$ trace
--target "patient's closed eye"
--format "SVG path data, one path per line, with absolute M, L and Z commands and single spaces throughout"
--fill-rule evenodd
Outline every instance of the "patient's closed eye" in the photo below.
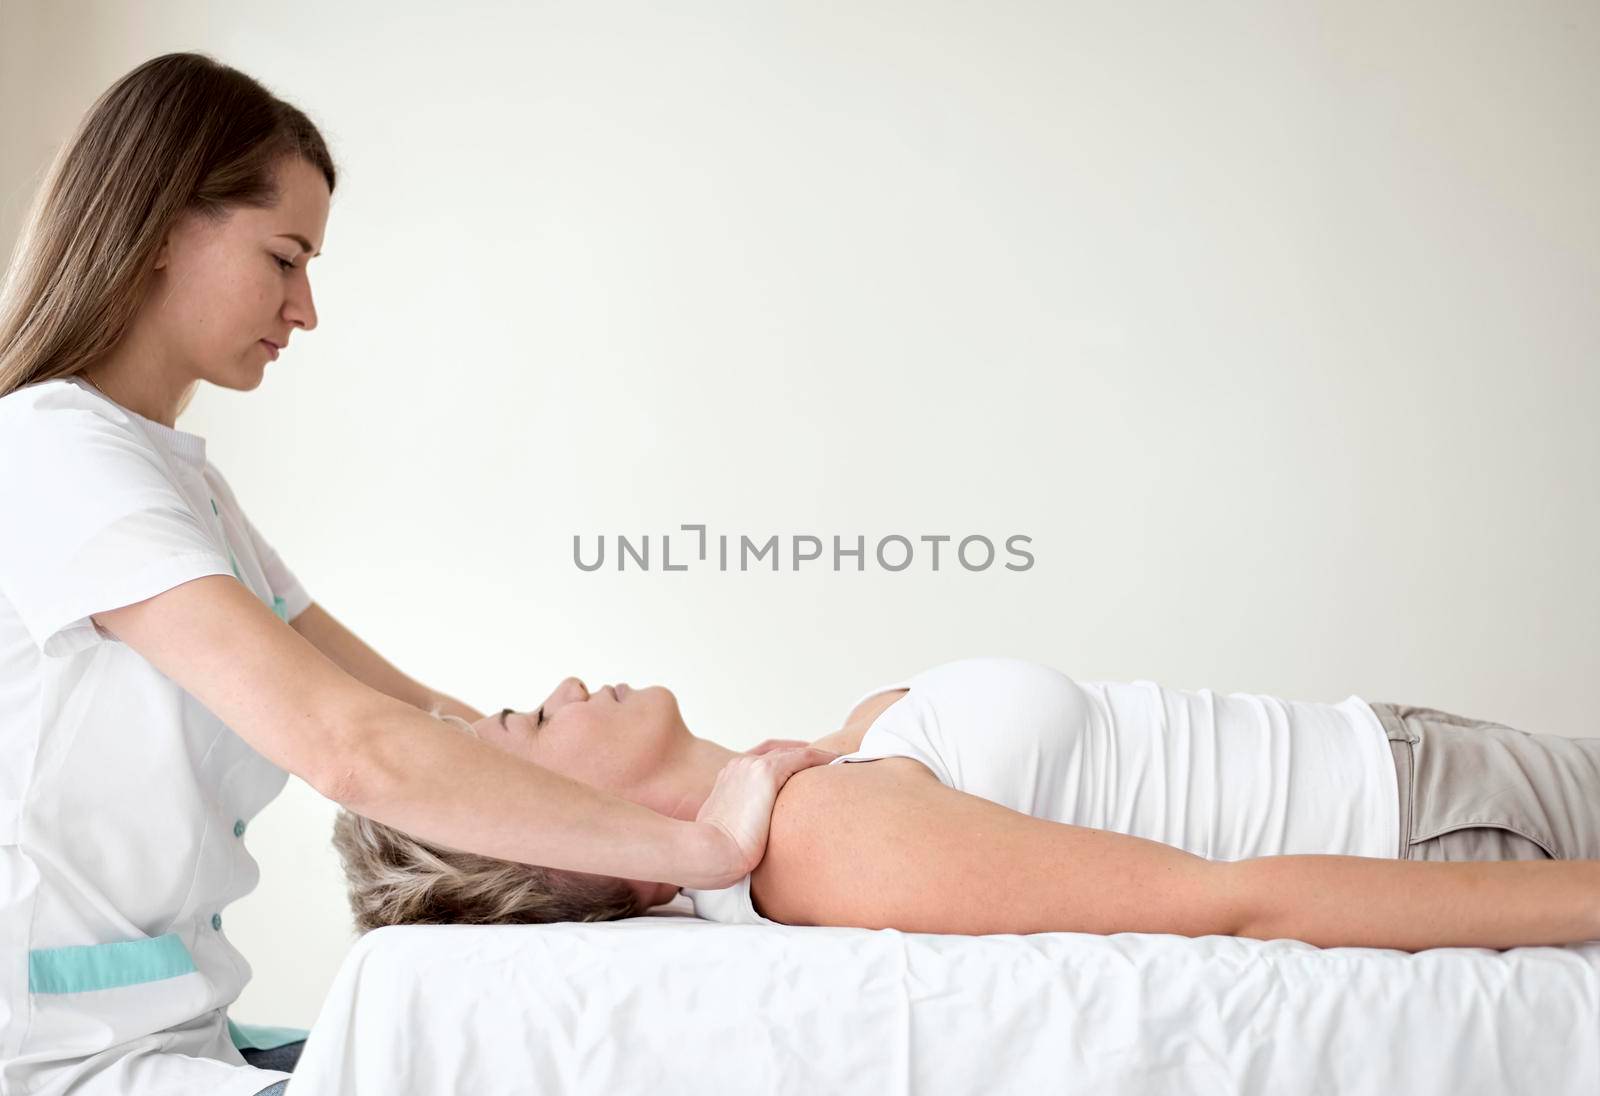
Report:
M 498 715 L 499 721 L 503 729 L 509 731 L 507 723 L 507 717 L 515 711 L 510 708 L 504 708 Z M 535 727 L 537 727 L 543 724 L 543 706 L 542 704 L 536 713 Z

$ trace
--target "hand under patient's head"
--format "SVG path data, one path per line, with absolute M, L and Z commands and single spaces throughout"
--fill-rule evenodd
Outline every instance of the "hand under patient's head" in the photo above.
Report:
M 507 861 L 440 846 L 347 810 L 336 816 L 333 840 L 342 862 L 358 931 L 396 924 L 495 924 L 614 920 L 642 914 L 678 894 L 671 884 L 624 879 Z M 607 686 L 592 692 L 578 679 L 568 676 L 537 706 L 525 711 L 506 710 L 470 724 L 451 718 L 440 723 L 452 733 L 470 732 L 496 748 L 612 794 L 638 802 L 649 779 L 690 736 L 671 691 L 659 686 L 636 690 Z

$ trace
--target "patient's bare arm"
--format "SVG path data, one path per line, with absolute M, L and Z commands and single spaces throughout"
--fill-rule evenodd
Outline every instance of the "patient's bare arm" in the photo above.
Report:
M 773 811 L 766 855 L 752 877 L 752 895 L 762 915 L 787 924 L 852 926 L 935 933 L 1138 932 L 1299 939 L 1318 946 L 1362 946 L 1415 950 L 1444 946 L 1507 947 L 1600 939 L 1600 861 L 1421 862 L 1334 855 L 1273 856 L 1233 862 L 1207 860 L 1168 845 L 1117 833 L 1040 820 L 945 786 L 913 760 L 892 760 L 806 769 L 789 778 Z
M 1250 915 L 1238 934 L 1263 939 L 1287 937 L 1322 946 L 1367 946 L 1415 951 L 1433 947 L 1508 947 L 1574 943 L 1600 939 L 1600 860 L 1486 861 L 1416 861 L 1336 855 L 1281 855 L 1243 860 L 1229 865 L 1233 887 Z
M 781 791 L 773 811 L 765 857 L 752 876 L 752 896 L 761 915 L 786 924 L 850 926 L 952 934 L 1026 933 L 1048 931 L 1175 933 L 1190 936 L 1234 933 L 1245 921 L 1244 912 L 1227 892 L 1225 866 L 1161 843 L 1111 832 L 1040 820 L 943 785 L 916 761 L 897 759 L 813 768 L 794 774 Z

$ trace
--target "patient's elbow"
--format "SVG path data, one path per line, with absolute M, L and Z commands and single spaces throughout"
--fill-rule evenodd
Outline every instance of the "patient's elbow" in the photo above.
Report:
M 1269 938 L 1255 935 L 1261 928 L 1261 921 L 1257 914 L 1257 904 L 1253 901 L 1242 866 L 1250 861 L 1212 861 L 1209 865 L 1212 877 L 1212 908 L 1213 934 L 1259 938 Z

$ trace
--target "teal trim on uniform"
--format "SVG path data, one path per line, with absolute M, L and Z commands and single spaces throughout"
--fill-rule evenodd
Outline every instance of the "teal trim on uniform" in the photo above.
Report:
M 225 544 L 227 548 L 233 573 L 237 579 L 248 587 L 238 569 L 236 560 L 231 550 L 231 545 L 227 545 L 226 531 L 219 525 Z M 210 498 L 210 502 L 214 515 L 218 517 L 220 524 L 220 512 L 214 498 Z
M 295 1042 L 307 1039 L 310 1031 L 302 1029 L 236 1023 L 230 1018 L 228 1022 L 229 1034 L 236 1049 L 270 1050 Z
M 169 933 L 160 937 L 102 944 L 30 950 L 29 955 L 29 991 L 38 994 L 78 993 L 152 982 L 197 972 L 192 957 L 177 933 Z
M 274 613 L 287 624 L 288 622 L 287 608 L 285 598 L 273 596 L 271 603 L 271 607 Z M 227 545 L 231 568 L 234 575 L 239 582 L 249 588 L 249 584 L 244 579 L 238 567 L 236 558 L 231 549 L 231 545 Z M 210 501 L 213 512 L 220 520 L 220 512 L 213 497 Z M 226 545 L 226 533 L 223 529 L 223 537 Z

